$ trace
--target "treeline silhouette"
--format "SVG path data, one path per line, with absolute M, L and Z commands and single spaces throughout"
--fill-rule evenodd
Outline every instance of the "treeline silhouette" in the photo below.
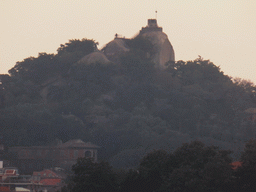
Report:
M 166 70 L 156 70 L 151 56 L 155 54 L 154 48 L 148 39 L 135 38 L 127 41 L 130 50 L 120 55 L 117 63 L 110 62 L 106 63 L 95 62 L 89 63 L 78 62 L 85 56 L 94 52 L 99 52 L 96 41 L 87 39 L 77 40 L 71 40 L 58 48 L 56 54 L 39 53 L 38 57 L 29 57 L 18 63 L 6 74 L 0 75 L 0 129 L 5 146 L 19 146 L 46 145 L 59 138 L 64 142 L 70 139 L 80 138 L 85 141 L 90 141 L 100 146 L 99 159 L 106 159 L 116 167 L 135 167 L 144 155 L 153 149 L 162 149 L 171 152 L 183 143 L 195 140 L 201 141 L 208 145 L 216 145 L 234 151 L 233 157 L 238 159 L 245 142 L 256 135 L 255 123 L 251 120 L 251 114 L 245 113 L 246 108 L 256 108 L 256 86 L 248 80 L 235 79 L 224 74 L 218 66 L 200 56 L 193 61 L 179 61 L 166 63 Z
M 163 150 L 155 150 L 145 155 L 141 160 L 138 166 L 133 169 L 127 170 L 121 169 L 117 170 L 112 168 L 107 161 L 94 162 L 90 159 L 83 158 L 79 159 L 76 164 L 72 166 L 72 173 L 67 181 L 67 185 L 62 188 L 62 192 L 100 191 L 101 192 L 107 191 L 138 192 L 188 192 L 195 191 L 199 192 L 212 191 L 227 192 L 231 191 L 240 192 L 252 192 L 256 190 L 256 186 L 255 182 L 256 176 L 255 161 L 256 151 L 256 140 L 251 140 L 247 143 L 240 159 L 242 162 L 240 167 L 233 167 L 230 150 L 222 150 L 215 146 L 205 146 L 202 142 L 196 141 L 184 144 L 173 152 L 169 153 Z

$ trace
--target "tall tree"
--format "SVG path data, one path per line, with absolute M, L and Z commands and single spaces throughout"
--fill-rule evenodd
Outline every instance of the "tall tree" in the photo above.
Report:
M 237 183 L 236 183 L 238 190 L 238 191 L 251 192 L 256 191 L 256 181 L 255 183 L 256 177 L 256 141 L 255 139 L 251 139 L 246 143 L 244 151 L 242 153 L 241 158 L 242 166 L 238 168 L 236 173 L 235 174 L 237 179 Z
M 72 166 L 73 175 L 70 182 L 69 187 L 70 191 L 73 192 L 105 192 L 116 191 L 116 179 L 111 166 L 106 162 L 93 162 L 92 159 L 88 158 L 81 158 L 79 159 L 78 159 L 76 164 Z
M 59 69 L 61 69 L 61 64 L 57 59 L 54 54 L 40 53 L 39 53 L 37 58 L 33 57 L 30 57 L 25 59 L 21 62 L 17 62 L 15 66 L 7 72 L 9 72 L 11 76 L 11 77 L 15 77 L 20 78 L 24 80 L 29 80 L 35 83 L 41 83 L 46 80 L 50 77 L 54 76 L 58 76 L 55 74 L 59 74 Z
M 221 150 L 217 147 L 213 146 L 205 146 L 202 142 L 196 141 L 191 142 L 183 144 L 181 147 L 174 151 L 171 161 L 173 162 L 168 164 L 173 167 L 173 171 L 170 174 L 168 179 L 162 189 L 164 191 L 173 191 L 177 192 L 182 191 L 228 191 L 228 189 L 232 179 L 232 172 L 230 164 L 231 162 L 230 151 Z

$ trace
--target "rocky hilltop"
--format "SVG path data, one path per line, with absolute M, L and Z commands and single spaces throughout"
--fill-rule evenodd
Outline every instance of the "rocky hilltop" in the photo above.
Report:
M 165 64 L 170 61 L 176 62 L 175 61 L 175 59 L 174 50 L 167 36 L 163 31 L 162 33 L 162 28 L 157 26 L 157 20 L 153 19 L 149 19 L 148 22 L 148 26 L 144 28 L 142 28 L 139 35 L 143 36 L 143 37 L 147 38 L 151 41 L 155 48 L 156 52 L 155 56 L 153 58 L 154 63 L 156 63 L 159 68 L 162 69 L 166 68 Z
M 166 68 L 165 64 L 170 61 L 175 61 L 174 49 L 173 48 L 169 40 L 167 35 L 163 32 L 161 27 L 158 27 L 156 19 L 148 19 L 148 24 L 146 27 L 142 27 L 137 37 L 142 37 L 148 39 L 153 45 L 154 51 L 155 51 L 153 55 L 151 55 L 152 60 L 155 64 L 155 67 L 159 69 L 164 69 Z M 111 41 L 101 50 L 109 60 L 116 63 L 120 62 L 119 57 L 124 53 L 130 50 L 130 48 L 128 44 L 129 39 L 122 37 L 121 37 L 117 34 L 116 33 L 114 40 Z

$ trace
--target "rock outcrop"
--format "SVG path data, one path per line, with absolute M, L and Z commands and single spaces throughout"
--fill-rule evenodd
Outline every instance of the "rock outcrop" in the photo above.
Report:
M 156 51 L 156 53 L 154 57 L 153 58 L 153 62 L 155 62 L 157 67 L 157 68 L 162 69 L 166 68 L 165 64 L 170 61 L 173 61 L 174 63 L 175 59 L 174 50 L 166 34 L 163 32 L 161 27 L 158 27 L 157 22 L 155 19 L 149 19 L 148 22 L 148 26 L 142 28 L 139 35 L 140 35 L 149 39 L 154 46 Z
M 117 63 L 119 62 L 120 55 L 121 55 L 126 52 L 130 50 L 126 43 L 127 39 L 123 38 L 118 38 L 116 35 L 116 38 L 108 43 L 102 50 L 102 51 L 110 61 Z
M 152 60 L 156 65 L 156 68 L 160 69 L 164 69 L 166 68 L 165 64 L 170 61 L 175 61 L 174 49 L 173 48 L 166 34 L 163 32 L 161 27 L 158 27 L 156 19 L 150 19 L 148 20 L 148 24 L 146 27 L 142 27 L 139 34 L 137 35 L 142 36 L 148 38 L 154 46 L 154 50 L 156 50 L 156 52 Z M 111 41 L 101 50 L 106 56 L 109 60 L 115 63 L 119 62 L 120 55 L 130 50 L 128 45 L 125 43 L 130 40 L 123 37 L 119 37 L 116 33 L 115 39 Z
M 79 64 L 87 64 L 98 63 L 105 64 L 110 62 L 106 56 L 105 57 L 104 53 L 100 52 L 94 52 L 92 53 L 91 53 L 85 56 L 76 63 Z

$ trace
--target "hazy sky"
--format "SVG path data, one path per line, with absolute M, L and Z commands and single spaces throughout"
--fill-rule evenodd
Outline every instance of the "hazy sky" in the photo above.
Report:
M 128 38 L 134 36 L 141 28 L 147 26 L 147 19 L 151 18 L 155 18 L 155 9 L 158 11 L 157 18 L 159 26 L 163 27 L 163 31 L 167 34 L 174 48 L 176 60 L 194 60 L 200 55 L 205 59 L 210 59 L 215 65 L 220 66 L 222 71 L 229 76 L 249 79 L 256 84 L 256 0 L 106 0 L 14 0 L 0 0 L 0 73 L 7 73 L 9 69 L 13 67 L 17 61 L 21 61 L 28 57 L 33 56 L 37 57 L 39 52 L 55 53 L 60 44 L 65 44 L 70 39 L 83 39 L 81 38 L 93 39 L 99 42 L 99 48 L 113 39 L 116 32 Z

